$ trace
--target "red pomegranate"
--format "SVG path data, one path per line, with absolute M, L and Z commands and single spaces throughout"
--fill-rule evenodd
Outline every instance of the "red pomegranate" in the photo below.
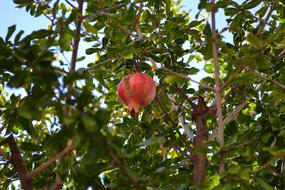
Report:
M 155 97 L 156 91 L 155 83 L 152 78 L 148 75 L 144 73 L 139 73 L 139 72 L 125 76 L 118 85 L 117 89 L 117 93 L 121 101 L 128 106 L 130 114 L 134 114 L 138 113 L 140 108 L 148 105 L 152 102 Z

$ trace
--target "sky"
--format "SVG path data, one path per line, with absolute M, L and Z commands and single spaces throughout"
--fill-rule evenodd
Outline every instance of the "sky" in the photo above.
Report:
M 46 28 L 48 24 L 48 20 L 44 17 L 39 17 L 33 18 L 30 14 L 26 12 L 24 8 L 18 9 L 20 8 L 15 8 L 15 5 L 12 0 L 3 0 L 1 1 L 0 2 L 0 36 L 5 36 L 7 31 L 7 28 L 12 25 L 15 24 L 17 25 L 17 31 L 22 30 L 24 30 L 27 34 L 35 30 L 42 28 Z M 184 0 L 182 1 L 183 7 L 183 9 L 187 10 L 191 10 L 190 15 L 194 20 L 194 16 L 197 12 L 197 6 L 199 2 L 199 0 Z M 227 25 L 225 17 L 224 17 L 221 9 L 217 14 L 217 24 L 218 28 L 222 28 L 226 26 Z

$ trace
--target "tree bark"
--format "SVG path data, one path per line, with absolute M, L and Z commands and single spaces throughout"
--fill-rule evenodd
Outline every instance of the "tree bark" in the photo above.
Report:
M 192 104 L 192 110 L 193 108 L 192 114 L 192 118 L 196 125 L 196 135 L 194 139 L 194 146 L 195 150 L 205 148 L 207 148 L 206 143 L 208 139 L 208 131 L 206 122 L 206 118 L 208 110 L 208 108 L 205 103 L 201 96 L 199 98 L 198 105 Z M 199 153 L 195 152 L 194 155 L 194 184 L 198 184 L 204 181 L 206 173 L 208 162 L 207 157 L 207 153 Z
M 10 148 L 11 156 L 10 160 L 11 162 L 14 166 L 19 176 L 20 181 L 23 189 L 26 190 L 32 190 L 32 180 L 29 176 L 28 178 L 28 172 L 24 164 L 22 157 L 18 148 L 15 140 L 13 134 L 11 134 L 6 140 L 9 147 Z

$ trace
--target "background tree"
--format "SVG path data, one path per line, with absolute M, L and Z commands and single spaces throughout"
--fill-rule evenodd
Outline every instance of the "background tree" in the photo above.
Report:
M 49 19 L 50 25 L 45 29 L 38 30 L 24 36 L 22 31 L 16 32 L 16 25 L 9 27 L 6 36 L 0 37 L 1 114 L 0 171 L 1 189 L 14 188 L 14 181 L 19 179 L 22 189 L 117 189 L 283 189 L 285 178 L 284 170 L 285 146 L 285 72 L 284 55 L 285 49 L 284 0 L 247 0 L 241 3 L 229 0 L 200 0 L 198 7 L 199 11 L 194 18 L 189 17 L 189 13 L 181 10 L 180 1 L 164 0 L 133 1 L 123 0 L 50 0 L 46 1 L 34 0 L 13 0 L 16 6 L 24 9 L 34 17 L 43 16 Z M 155 78 L 157 85 L 157 93 L 155 101 L 136 116 L 130 116 L 127 110 L 117 98 L 116 91 L 117 85 L 124 75 L 139 71 L 147 73 Z M 217 31 L 215 14 L 221 10 L 227 18 L 228 27 Z M 93 56 L 93 60 L 87 64 L 84 56 L 78 56 L 78 50 L 82 51 L 80 43 L 87 43 L 89 47 L 83 50 L 88 57 Z M 202 65 L 207 76 L 199 81 L 193 80 L 192 76 L 198 73 Z M 233 43 L 226 41 L 223 36 L 224 32 L 233 34 Z M 23 89 L 22 95 L 16 96 L 12 89 Z M 58 53 L 62 57 L 69 53 L 71 60 L 58 58 Z

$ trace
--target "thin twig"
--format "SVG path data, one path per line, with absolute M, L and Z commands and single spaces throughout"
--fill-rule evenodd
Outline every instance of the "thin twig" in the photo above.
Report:
M 87 68 L 84 70 L 95 70 L 101 66 L 110 62 L 112 61 L 117 57 L 114 57 L 110 58 L 100 62 L 98 62 L 93 66 Z
M 137 15 L 136 16 L 134 24 L 135 29 L 139 39 L 140 38 L 142 37 L 142 33 L 140 27 L 140 18 L 143 11 L 143 1 L 141 0 L 140 3 L 140 4 Z
M 133 171 L 132 171 L 128 168 L 124 166 L 124 165 L 120 159 L 118 159 L 113 150 L 110 150 L 109 153 L 114 162 L 115 165 L 118 166 L 121 170 L 122 171 L 126 174 L 133 183 L 137 183 L 138 181 Z
M 131 36 L 131 32 L 125 27 L 118 22 L 114 23 L 114 25 L 120 29 L 120 30 L 124 32 L 129 36 Z
M 109 12 L 115 9 L 124 7 L 128 4 L 115 4 L 117 5 L 113 5 L 108 7 L 102 8 L 97 10 L 96 13 L 98 13 Z
M 265 23 L 265 25 L 267 25 L 275 29 L 276 29 L 278 28 L 274 25 L 270 23 L 264 19 L 258 17 L 252 14 L 251 15 L 251 16 L 259 21 L 261 22 L 259 23 Z
M 190 126 L 186 124 L 185 121 L 185 120 L 182 114 L 181 114 L 179 118 L 179 122 L 180 122 L 187 136 L 190 140 L 191 141 L 193 142 L 194 138 L 194 134 L 192 132 L 189 127 Z
M 217 111 L 218 129 L 218 139 L 220 146 L 221 150 L 224 146 L 224 128 L 223 123 L 221 95 L 220 76 L 220 66 L 218 60 L 218 52 L 217 41 L 216 22 L 216 18 L 215 14 L 216 12 L 216 8 L 214 5 L 211 11 L 212 35 L 212 44 L 213 58 L 215 70 L 215 82 L 216 102 Z M 225 156 L 224 152 L 221 152 L 220 165 L 219 171 L 221 172 L 221 173 L 225 171 Z M 215 5 L 215 0 L 210 1 Z
M 280 82 L 277 81 L 269 78 L 261 74 L 256 71 L 252 70 L 248 70 L 257 76 L 261 78 L 271 82 L 279 87 L 283 89 L 285 89 L 285 85 L 280 83 Z
M 182 78 L 190 81 L 199 85 L 203 88 L 211 90 L 214 90 L 214 88 L 210 86 L 201 84 L 197 81 L 196 81 L 189 77 L 181 73 L 176 72 L 164 67 L 161 69 L 163 69 L 169 72 L 170 73 L 171 73 L 178 76 Z
M 11 155 L 10 161 L 14 166 L 19 176 L 20 181 L 23 189 L 26 190 L 32 190 L 32 181 L 30 177 L 28 176 L 28 172 L 25 166 L 20 152 L 17 145 L 14 137 L 13 134 L 10 134 L 6 141 L 10 149 Z
M 72 8 L 76 8 L 75 7 L 69 0 L 65 0 L 67 4 L 69 4 Z
M 223 124 L 224 126 L 228 124 L 230 122 L 236 119 L 238 116 L 240 112 L 247 104 L 246 100 L 245 102 L 244 100 L 242 103 L 235 108 L 232 112 L 228 114 L 226 118 L 223 120 Z
M 66 148 L 56 155 L 47 161 L 41 164 L 36 168 L 27 174 L 31 178 L 35 176 L 43 170 L 50 166 L 52 164 L 56 161 L 61 159 L 63 157 L 67 155 L 71 152 L 73 148 L 72 147 L 72 142 L 70 139 L 67 143 L 67 144 Z
M 173 121 L 168 113 L 168 112 L 164 105 L 160 102 L 159 98 L 156 97 L 155 99 L 158 104 L 163 111 L 166 117 L 170 122 L 172 125 L 172 126 L 176 128 L 177 126 L 175 122 Z M 191 161 L 192 159 L 192 153 L 189 143 L 184 139 L 182 135 L 179 131 L 178 129 L 177 132 L 182 141 L 184 142 L 186 147 L 187 147 L 187 149 L 190 154 L 191 155 L 187 154 L 184 156 L 187 156 Z
M 229 78 L 228 78 L 226 82 L 224 82 L 221 86 L 221 92 L 222 94 L 222 90 L 223 92 L 228 86 L 235 78 L 240 72 L 241 71 L 237 69 L 235 72 L 231 73 Z
M 2 132 L 5 128 L 5 126 L 2 126 L 0 129 L 0 135 Z
M 151 57 L 147 57 L 147 58 L 151 63 L 154 70 L 156 70 L 157 66 L 157 62 L 154 61 Z
M 225 126 L 230 122 L 235 120 L 238 116 L 240 112 L 247 104 L 246 100 L 245 102 L 244 100 L 241 104 L 236 107 L 233 111 L 229 113 L 223 121 L 223 126 Z M 215 129 L 209 138 L 209 142 L 210 141 L 214 140 L 217 136 L 218 132 L 218 129 L 216 129 L 216 131 Z
M 81 28 L 82 22 L 83 16 L 82 18 L 83 12 L 83 0 L 78 0 L 78 12 L 76 24 L 76 28 L 75 32 L 73 48 L 72 52 L 71 65 L 71 71 L 75 71 L 77 58 L 78 51 L 80 39 Z
M 271 1 L 268 13 L 266 17 L 263 21 L 260 21 L 258 33 L 257 31 L 257 35 L 260 35 L 264 29 L 270 18 L 273 12 L 273 8 L 275 3 L 274 4 L 274 0 L 272 1 Z

